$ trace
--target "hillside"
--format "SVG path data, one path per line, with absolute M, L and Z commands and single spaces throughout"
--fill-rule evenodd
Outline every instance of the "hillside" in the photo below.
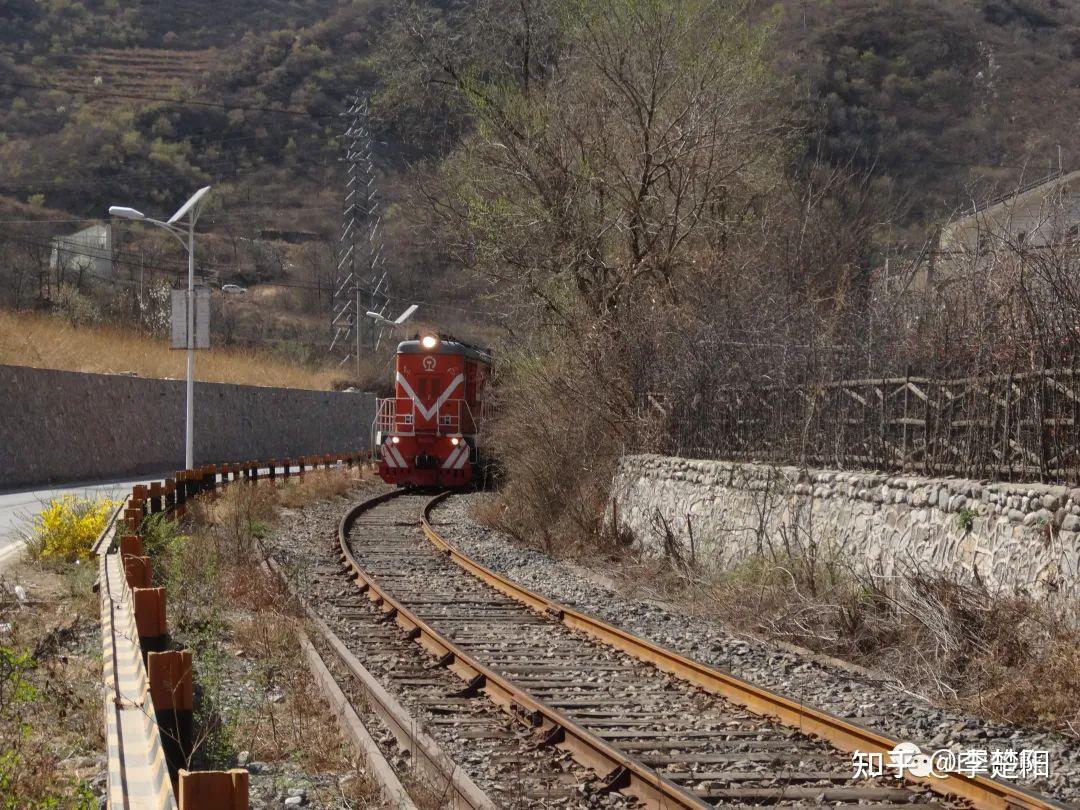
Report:
M 342 112 L 352 91 L 378 86 L 369 60 L 395 4 L 385 0 L 338 0 L 217 3 L 185 0 L 179 4 L 0 0 L 0 255 L 9 276 L 0 276 L 0 301 L 9 306 L 48 305 L 32 287 L 12 292 L 11 264 L 22 262 L 21 277 L 42 273 L 50 237 L 78 229 L 117 202 L 166 216 L 186 194 L 204 184 L 215 186 L 205 220 L 199 272 L 213 282 L 264 288 L 259 315 L 225 326 L 233 343 L 269 343 L 293 357 L 313 358 L 328 344 L 330 299 L 342 199 Z M 755 13 L 772 28 L 776 69 L 790 77 L 795 122 L 803 126 L 803 152 L 794 162 L 816 157 L 872 175 L 899 215 L 886 239 L 914 245 L 947 213 L 1057 166 L 1059 143 L 1066 169 L 1080 159 L 1066 136 L 1080 109 L 1071 89 L 1080 81 L 1080 9 L 1054 0 L 835 0 L 829 3 L 787 0 L 758 6 Z M 446 139 L 407 120 L 379 120 L 375 152 L 388 260 L 398 305 L 421 300 L 431 321 L 465 334 L 482 330 L 492 319 L 474 284 L 465 284 L 408 200 L 411 165 L 439 155 Z M 126 273 L 172 283 L 183 270 L 183 258 L 161 236 L 125 226 L 120 239 Z M 300 231 L 312 242 L 291 245 L 272 235 Z
M 795 76 L 805 97 L 810 150 L 891 179 L 912 205 L 911 219 L 929 222 L 978 198 L 1057 169 L 1059 144 L 1066 170 L 1080 163 L 1080 154 L 1070 136 L 1080 108 L 1075 89 L 1080 79 L 1080 7 L 1055 0 L 904 0 L 838 0 L 826 4 L 787 0 L 775 12 L 780 67 Z
M 198 0 L 174 4 L 126 4 L 120 12 L 104 1 L 79 4 L 6 0 L 0 25 L 0 56 L 12 77 L 0 86 L 0 192 L 24 199 L 40 193 L 47 203 L 81 216 L 96 215 L 107 201 L 149 191 L 155 202 L 165 188 L 251 175 L 263 166 L 284 167 L 300 175 L 297 191 L 332 184 L 338 116 L 351 89 L 373 85 L 364 63 L 388 7 L 382 0 L 213 4 Z M 795 77 L 810 151 L 895 179 L 900 191 L 913 195 L 914 220 L 928 220 L 996 184 L 1015 182 L 1020 172 L 1039 175 L 1056 164 L 1059 143 L 1066 165 L 1073 158 L 1067 136 L 1079 110 L 1070 92 L 1080 78 L 1080 8 L 1053 0 L 888 0 L 838 0 L 828 3 L 787 0 L 759 6 L 758 15 L 774 27 L 779 69 Z M 396 164 L 417 145 L 392 140 L 384 144 L 382 161 Z M 175 98 L 177 103 L 139 101 L 139 96 Z M 290 189 L 270 189 L 272 195 L 288 201 Z M 192 106 L 182 102 L 196 99 L 221 106 Z
M 234 283 L 251 288 L 257 308 L 240 302 L 236 309 L 256 311 L 214 326 L 224 341 L 269 346 L 293 359 L 319 363 L 329 344 L 331 299 L 344 190 L 340 115 L 354 89 L 373 85 L 364 64 L 382 5 L 378 0 L 218 4 L 189 0 L 179 5 L 144 2 L 117 11 L 113 3 L 0 2 L 0 207 L 19 214 L 0 214 L 0 283 L 0 303 L 16 307 L 42 305 L 40 289 L 54 289 L 62 280 L 34 288 L 16 280 L 44 275 L 50 238 L 100 219 L 110 204 L 130 204 L 156 216 L 168 215 L 194 188 L 209 184 L 215 189 L 200 225 L 198 273 L 213 284 Z M 468 292 L 461 296 L 440 271 L 446 266 L 416 239 L 413 223 L 387 216 L 383 223 L 396 307 L 408 300 L 423 301 L 428 318 L 453 331 L 469 330 Z M 185 260 L 159 231 L 120 224 L 116 229 L 117 280 L 96 283 L 98 299 L 150 279 L 171 284 L 184 272 Z M 375 151 L 384 210 L 402 199 L 405 145 L 385 135 Z

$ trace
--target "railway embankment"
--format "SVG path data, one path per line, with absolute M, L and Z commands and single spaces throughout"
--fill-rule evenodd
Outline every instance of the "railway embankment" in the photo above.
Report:
M 613 481 L 611 507 L 613 518 L 647 552 L 676 553 L 710 570 L 729 570 L 761 554 L 798 556 L 810 553 L 843 563 L 857 573 L 892 579 L 913 572 L 938 574 L 987 587 L 990 592 L 1024 592 L 1038 597 L 1075 598 L 1080 594 L 1080 489 L 1071 487 L 862 472 L 806 469 L 787 466 L 635 455 L 622 458 Z

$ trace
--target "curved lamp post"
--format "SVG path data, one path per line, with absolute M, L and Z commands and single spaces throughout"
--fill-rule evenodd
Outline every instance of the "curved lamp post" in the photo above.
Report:
M 162 221 L 147 217 L 136 209 L 120 206 L 110 206 L 109 216 L 144 222 L 163 228 L 175 236 L 188 251 L 187 338 L 186 406 L 185 431 L 185 469 L 194 469 L 194 382 L 195 360 L 194 329 L 194 229 L 203 205 L 203 201 L 210 190 L 208 186 L 200 189 L 167 221 Z M 187 218 L 186 225 L 178 225 L 179 220 Z

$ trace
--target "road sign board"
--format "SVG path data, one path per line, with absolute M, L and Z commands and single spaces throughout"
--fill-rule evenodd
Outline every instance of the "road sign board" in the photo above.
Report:
M 187 325 L 188 321 L 188 291 L 183 289 L 173 289 L 171 293 L 172 314 L 171 325 L 171 349 L 188 349 Z M 195 324 L 194 345 L 190 348 L 199 349 L 210 349 L 210 289 L 206 287 L 197 287 L 194 292 L 194 316 Z

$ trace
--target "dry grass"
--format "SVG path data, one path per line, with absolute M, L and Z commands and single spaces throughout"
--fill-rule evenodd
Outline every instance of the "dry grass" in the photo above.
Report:
M 301 477 L 293 477 L 279 486 L 275 493 L 276 503 L 287 508 L 300 508 L 307 505 L 340 497 L 357 488 L 370 486 L 378 480 L 370 468 L 365 467 L 342 470 L 318 470 L 307 472 Z
M 1004 723 L 1032 725 L 1080 738 L 1080 634 L 1075 623 L 1075 606 L 1022 596 L 991 594 L 984 588 L 964 585 L 940 575 L 911 572 L 887 582 L 853 574 L 848 567 L 819 555 L 801 553 L 796 556 L 769 555 L 750 559 L 723 573 L 708 573 L 679 558 L 625 560 L 616 574 L 625 591 L 668 600 L 693 614 L 754 636 L 786 642 L 887 673 L 907 689 L 938 703 Z
M 11 664 L 10 653 L 28 655 L 27 667 L 20 676 L 0 663 L 0 807 L 97 807 L 87 781 L 104 771 L 100 693 L 101 651 L 97 625 L 98 603 L 91 589 L 96 570 L 93 566 L 65 564 L 24 564 L 0 579 L 0 624 L 7 625 L 0 632 L 0 661 Z M 26 700 L 14 700 L 11 688 L 17 678 L 24 678 Z M 14 584 L 20 584 L 29 596 L 25 604 L 13 595 Z
M 93 373 L 132 374 L 148 378 L 181 379 L 184 374 L 184 353 L 170 350 L 168 342 L 112 326 L 72 326 L 62 319 L 47 315 L 31 313 L 16 313 L 0 310 L 0 363 L 4 364 Z M 263 354 L 241 349 L 217 347 L 197 354 L 197 378 L 203 381 L 301 389 L 330 390 L 342 381 L 342 372 L 332 369 L 309 369 Z
M 230 734 L 237 746 L 250 752 L 252 760 L 275 762 L 292 759 L 308 772 L 348 771 L 353 768 L 352 753 L 341 737 L 335 716 L 314 682 L 299 650 L 298 630 L 300 621 L 284 612 L 264 610 L 254 616 L 231 622 L 230 639 L 237 652 L 254 663 L 251 675 L 255 688 L 255 698 L 247 710 L 238 716 Z

